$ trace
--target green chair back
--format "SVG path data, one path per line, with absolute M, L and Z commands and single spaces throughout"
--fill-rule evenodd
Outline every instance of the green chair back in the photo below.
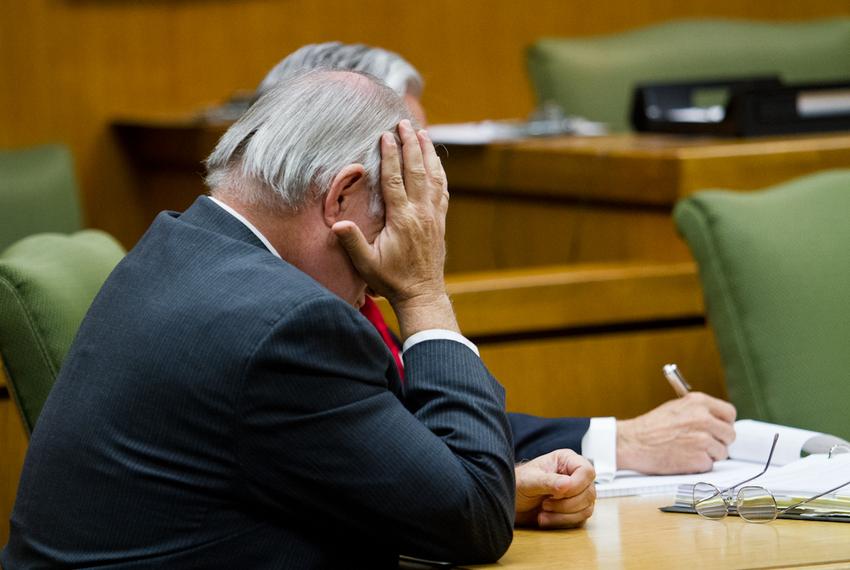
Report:
M 31 432 L 53 383 L 84 316 L 106 278 L 124 254 L 123 248 L 108 234 L 95 230 L 85 230 L 72 235 L 40 234 L 23 239 L 0 253 L 0 355 L 5 366 L 10 390 L 20 411 L 27 431 Z
M 850 440 L 850 236 L 850 170 L 834 170 L 804 177 L 764 191 L 748 193 L 715 190 L 703 191 L 679 202 L 674 209 L 675 223 L 690 247 L 698 264 L 709 321 L 715 333 L 724 367 L 729 395 L 742 417 L 822 431 Z
M 850 17 L 797 23 L 769 23 L 737 20 L 687 20 L 670 22 L 619 34 L 578 39 L 544 38 L 534 43 L 527 52 L 528 69 L 539 103 L 551 101 L 562 106 L 566 113 L 608 123 L 611 129 L 617 131 L 628 130 L 630 106 L 633 89 L 638 83 L 706 79 L 722 79 L 775 73 L 788 82 L 804 82 L 850 80 Z
M 49 232 L 70 233 L 82 229 L 82 225 L 72 158 L 67 148 L 59 145 L 48 145 L 24 150 L 0 151 L 0 250 L 22 238 L 36 233 Z

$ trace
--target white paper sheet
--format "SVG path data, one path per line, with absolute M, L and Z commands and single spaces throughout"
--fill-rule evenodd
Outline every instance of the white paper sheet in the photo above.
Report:
M 696 474 L 659 476 L 648 476 L 632 471 L 619 471 L 613 482 L 596 484 L 597 496 L 601 498 L 610 497 L 636 495 L 646 496 L 653 495 L 674 495 L 679 485 L 703 482 L 710 482 L 716 485 L 725 486 L 733 485 L 750 477 L 762 470 L 764 466 L 750 462 L 733 460 L 715 462 L 712 472 Z
M 817 432 L 758 421 L 745 419 L 735 422 L 736 439 L 729 448 L 729 458 L 762 463 L 766 462 L 769 451 L 773 440 L 774 434 L 778 433 L 779 437 L 774 455 L 771 461 L 771 465 L 784 465 L 800 459 L 804 447 L 808 441 L 824 434 Z

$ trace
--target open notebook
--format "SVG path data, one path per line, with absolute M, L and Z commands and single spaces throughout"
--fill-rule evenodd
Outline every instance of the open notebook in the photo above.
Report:
M 675 495 L 681 485 L 690 485 L 700 482 L 709 482 L 721 487 L 735 484 L 760 472 L 763 468 L 771 446 L 774 434 L 779 433 L 779 438 L 771 466 L 781 466 L 800 461 L 802 454 L 825 454 L 834 445 L 848 443 L 839 438 L 821 433 L 752 420 L 740 420 L 735 423 L 736 440 L 729 448 L 730 459 L 715 463 L 712 472 L 692 475 L 648 476 L 629 471 L 619 471 L 612 482 L 597 484 L 597 496 L 601 498 L 634 495 Z M 772 469 L 765 476 L 772 474 Z

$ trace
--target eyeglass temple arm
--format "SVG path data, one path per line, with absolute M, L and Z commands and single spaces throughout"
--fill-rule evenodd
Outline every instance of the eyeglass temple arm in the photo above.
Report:
M 765 465 L 762 471 L 752 477 L 720 491 L 721 495 L 727 492 L 756 479 L 765 473 L 769 469 L 771 460 L 775 450 L 777 443 L 779 435 L 778 433 L 775 433 L 770 451 Z
M 806 503 L 810 502 L 823 496 L 832 493 L 845 486 L 850 485 L 850 481 L 847 482 L 809 498 L 791 505 L 780 510 L 777 512 L 783 513 L 799 506 Z

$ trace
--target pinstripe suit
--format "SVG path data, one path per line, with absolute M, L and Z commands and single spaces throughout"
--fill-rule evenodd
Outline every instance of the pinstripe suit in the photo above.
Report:
M 494 560 L 506 550 L 512 534 L 514 483 L 510 431 L 504 412 L 504 393 L 473 352 L 458 342 L 424 341 L 405 353 L 407 380 L 402 394 L 394 362 L 372 326 L 356 311 L 306 275 L 270 254 L 248 229 L 203 197 L 182 215 L 163 213 L 108 279 L 85 318 L 32 437 L 13 516 L 10 542 L 0 557 L 6 570 L 39 566 L 119 568 L 310 568 L 393 567 L 398 553 L 460 561 Z

